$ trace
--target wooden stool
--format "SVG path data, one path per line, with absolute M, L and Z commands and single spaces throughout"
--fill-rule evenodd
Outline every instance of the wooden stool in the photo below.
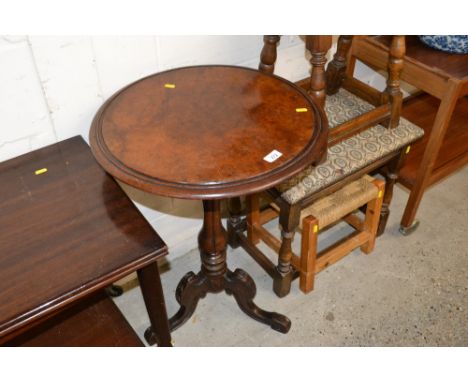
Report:
M 295 270 L 294 277 L 300 276 L 300 287 L 303 292 L 307 293 L 313 290 L 315 274 L 335 263 L 359 246 L 366 255 L 373 250 L 378 228 L 385 187 L 385 181 L 375 179 L 367 175 L 365 175 L 359 179 L 348 184 L 334 193 L 320 199 L 301 211 L 299 227 L 302 233 L 301 252 L 299 256 L 292 253 L 291 264 Z M 270 208 L 265 209 L 260 214 L 260 194 L 254 194 L 247 198 L 249 213 L 246 220 L 247 226 L 247 240 L 254 245 L 262 238 L 266 244 L 276 249 L 280 244 L 262 225 L 280 213 L 280 207 L 274 203 L 270 203 Z M 343 219 L 357 231 L 318 254 L 317 253 L 317 241 L 319 231 Z M 365 219 L 363 220 L 353 213 L 354 211 L 366 205 Z
M 301 251 L 300 258 L 294 257 L 292 263 L 300 274 L 300 289 L 305 293 L 312 291 L 314 287 L 315 274 L 335 263 L 359 246 L 363 252 L 367 254 L 371 253 L 374 247 L 382 204 L 385 185 L 385 181 L 374 179 L 367 175 L 360 179 L 349 184 L 340 190 L 319 200 L 301 212 L 300 227 L 302 231 Z M 341 219 L 345 220 L 358 231 L 342 241 L 317 254 L 317 241 L 319 231 Z M 367 204 L 364 221 L 360 219 L 352 212 Z

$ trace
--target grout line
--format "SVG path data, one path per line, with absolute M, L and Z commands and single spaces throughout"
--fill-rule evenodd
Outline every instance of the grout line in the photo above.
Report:
M 101 99 L 103 104 L 105 101 L 105 99 L 101 81 L 99 73 L 98 65 L 95 47 L 93 37 L 89 37 L 92 55 L 93 60 L 92 65 L 95 71 L 96 75 L 96 79 L 98 90 L 98 95 Z
M 55 124 L 52 117 L 52 110 L 48 101 L 47 95 L 41 79 L 41 77 L 32 45 L 29 35 L 26 37 L 26 41 L 29 48 L 30 57 L 31 57 L 35 73 L 36 73 L 37 80 L 43 96 L 43 100 L 47 110 L 48 119 L 54 135 L 55 141 L 58 142 L 58 137 Z
M 157 35 L 153 36 L 154 48 L 156 61 L 155 64 L 155 71 L 158 72 L 161 70 L 161 52 L 160 41 L 159 36 L 155 36 Z

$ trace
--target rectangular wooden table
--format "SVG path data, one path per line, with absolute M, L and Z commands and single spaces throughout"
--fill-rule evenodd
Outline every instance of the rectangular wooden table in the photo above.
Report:
M 167 254 L 167 247 L 118 185 L 96 162 L 88 146 L 81 137 L 75 137 L 4 162 L 0 166 L 0 343 L 4 343 L 24 332 L 71 307 L 75 310 L 55 325 L 80 330 L 73 320 L 96 317 L 105 312 L 107 323 L 115 321 L 115 328 L 122 330 L 123 336 L 127 335 L 129 327 L 121 315 L 98 291 L 132 272 L 137 271 L 151 325 L 156 333 L 159 345 L 171 346 L 170 335 L 157 261 Z M 133 337 L 128 343 L 139 344 Z M 101 344 L 118 343 L 113 340 Z

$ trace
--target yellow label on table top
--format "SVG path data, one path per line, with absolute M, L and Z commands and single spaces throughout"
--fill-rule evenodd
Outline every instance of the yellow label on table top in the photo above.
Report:
M 41 168 L 43 169 L 39 169 L 35 171 L 35 175 L 39 175 L 43 174 L 49 170 L 46 168 Z
M 176 86 L 175 84 L 167 83 L 163 86 L 166 88 L 174 89 Z
M 407 154 L 410 152 L 411 146 L 407 146 L 406 153 Z
M 302 112 L 306 112 L 309 110 L 306 108 L 296 108 L 296 112 L 300 113 Z

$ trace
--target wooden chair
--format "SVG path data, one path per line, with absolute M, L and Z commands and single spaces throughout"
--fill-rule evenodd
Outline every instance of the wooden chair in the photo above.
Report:
M 468 98 L 463 96 L 468 95 L 468 54 L 451 54 L 435 50 L 426 46 L 415 36 L 406 36 L 406 50 L 404 58 L 405 64 L 401 72 L 401 79 L 425 92 L 409 98 L 405 103 L 404 114 L 413 121 L 417 122 L 426 132 L 426 137 L 416 144 L 401 171 L 399 181 L 411 191 L 400 225 L 400 232 L 406 235 L 414 231 L 417 227 L 416 213 L 425 191 L 428 187 L 468 163 Z M 361 36 L 354 39 L 350 52 L 350 64 L 346 70 L 349 77 L 357 59 L 377 69 L 384 69 L 391 46 L 390 36 Z
M 261 211 L 252 205 L 251 197 L 247 197 L 247 215 L 258 215 L 259 226 L 258 237 L 279 254 L 277 266 L 243 233 L 248 224 L 240 219 L 240 201 L 232 200 L 230 204 L 231 216 L 228 223 L 229 242 L 234 247 L 240 245 L 258 262 L 273 279 L 273 289 L 279 297 L 289 294 L 292 279 L 298 276 L 298 270 L 292 266 L 293 253 L 291 244 L 296 230 L 300 223 L 301 211 L 320 199 L 335 192 L 366 174 L 380 170 L 385 177 L 385 194 L 382 203 L 378 235 L 384 231 L 389 212 L 389 208 L 398 171 L 411 143 L 423 136 L 423 131 L 412 123 L 400 117 L 402 94 L 399 87 L 399 74 L 403 65 L 404 43 L 402 36 L 395 36 L 392 41 L 388 62 L 388 78 L 386 90 L 381 92 L 358 80 L 347 75 L 351 71 L 346 69 L 347 53 L 352 41 L 352 36 L 341 36 L 338 41 L 337 53 L 325 72 L 326 55 L 331 45 L 331 36 L 306 36 L 306 48 L 311 52 L 312 77 L 298 82 L 324 107 L 329 120 L 328 157 L 323 163 L 308 168 L 293 178 L 273 189 L 268 190 L 267 194 L 279 208 L 279 222 L 281 230 L 281 241 L 261 226 L 277 216 L 268 209 Z M 259 69 L 268 73 L 273 73 L 279 36 L 265 36 Z

